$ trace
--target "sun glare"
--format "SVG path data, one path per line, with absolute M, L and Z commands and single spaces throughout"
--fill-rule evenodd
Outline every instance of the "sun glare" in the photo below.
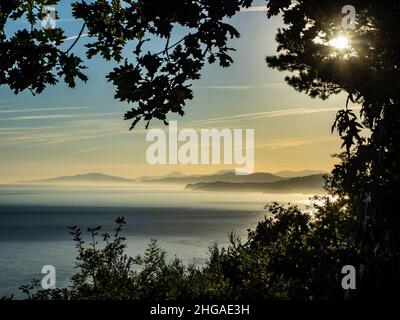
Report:
M 329 44 L 333 47 L 341 50 L 345 49 L 349 47 L 349 40 L 344 36 L 340 36 L 335 38 L 331 40 L 330 40 Z

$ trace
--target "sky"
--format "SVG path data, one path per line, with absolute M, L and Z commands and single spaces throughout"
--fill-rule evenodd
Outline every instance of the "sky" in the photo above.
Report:
M 57 85 L 46 89 L 42 94 L 33 96 L 27 91 L 16 96 L 7 86 L 0 86 L 0 183 L 39 179 L 56 176 L 95 172 L 132 178 L 145 175 L 163 175 L 175 170 L 188 174 L 204 174 L 234 168 L 236 165 L 150 165 L 146 160 L 146 151 L 150 144 L 146 139 L 146 130 L 142 127 L 129 132 L 130 123 L 123 120 L 124 112 L 132 107 L 113 99 L 115 87 L 106 81 L 105 76 L 116 65 L 97 57 L 87 61 L 83 55 L 88 38 L 82 37 L 72 51 L 84 59 L 89 79 L 87 83 L 79 82 L 75 89 L 71 89 L 61 82 Z M 230 45 L 238 50 L 233 55 L 234 63 L 229 69 L 222 69 L 216 64 L 204 67 L 201 80 L 193 83 L 194 99 L 187 103 L 184 118 L 172 114 L 169 120 L 177 120 L 179 128 L 255 129 L 255 172 L 270 172 L 311 169 L 329 171 L 337 161 L 332 155 L 339 152 L 341 143 L 337 135 L 330 132 L 336 113 L 345 104 L 345 96 L 341 94 L 324 101 L 310 98 L 303 93 L 298 93 L 284 82 L 285 73 L 267 68 L 265 57 L 276 53 L 275 35 L 282 22 L 279 17 L 268 19 L 262 1 L 256 1 L 252 9 L 238 14 L 228 21 L 241 33 L 241 38 L 232 40 Z M 57 8 L 60 21 L 57 22 L 71 39 L 65 42 L 65 47 L 69 46 L 81 28 L 82 21 L 73 21 L 69 7 L 70 1 L 64 1 Z M 11 33 L 25 25 L 21 21 L 8 24 L 6 32 Z M 154 121 L 151 127 L 162 127 L 161 123 Z

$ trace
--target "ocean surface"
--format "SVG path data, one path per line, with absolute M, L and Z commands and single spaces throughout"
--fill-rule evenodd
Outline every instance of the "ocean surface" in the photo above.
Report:
M 264 205 L 272 201 L 289 202 L 303 206 L 307 204 L 310 196 L 297 194 L 227 193 L 196 192 L 183 190 L 181 187 L 147 186 L 140 185 L 135 187 L 93 188 L 0 186 L 0 296 L 13 294 L 17 299 L 26 297 L 17 289 L 22 285 L 27 284 L 34 278 L 39 279 L 43 277 L 41 270 L 44 265 L 53 265 L 56 269 L 56 288 L 68 286 L 70 277 L 74 272 L 76 249 L 67 228 L 76 225 L 84 231 L 89 227 L 101 225 L 103 231 L 113 231 L 115 219 L 119 216 L 124 216 L 127 223 L 122 234 L 127 238 L 128 254 L 135 256 L 143 253 L 151 239 L 157 239 L 161 247 L 167 251 L 169 258 L 178 257 L 185 263 L 204 264 L 207 258 L 208 247 L 215 242 L 222 246 L 227 246 L 228 234 L 232 231 L 244 239 L 247 234 L 247 229 L 252 228 L 265 216 Z

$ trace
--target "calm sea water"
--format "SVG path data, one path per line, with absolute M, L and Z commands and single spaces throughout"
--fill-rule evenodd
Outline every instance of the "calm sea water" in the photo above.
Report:
M 102 225 L 104 231 L 113 231 L 115 217 L 124 216 L 127 223 L 123 234 L 127 237 L 128 253 L 133 256 L 143 253 L 150 240 L 157 239 L 162 248 L 166 250 L 170 259 L 177 255 L 185 263 L 203 264 L 206 260 L 208 247 L 214 242 L 218 242 L 221 246 L 227 245 L 227 234 L 232 231 L 244 239 L 247 229 L 255 226 L 264 216 L 263 206 L 270 201 L 290 202 L 302 205 L 307 203 L 308 195 L 279 195 L 255 193 L 217 193 L 185 191 L 177 187 L 167 189 L 139 186 L 132 188 L 96 188 L 17 187 L 3 186 L 0 190 L 0 295 L 13 294 L 18 298 L 25 297 L 17 290 L 20 285 L 27 284 L 34 278 L 41 278 L 42 265 L 55 265 L 57 276 L 56 287 L 63 287 L 69 284 L 69 278 L 74 272 L 76 251 L 67 227 L 77 225 L 83 230 L 90 226 Z

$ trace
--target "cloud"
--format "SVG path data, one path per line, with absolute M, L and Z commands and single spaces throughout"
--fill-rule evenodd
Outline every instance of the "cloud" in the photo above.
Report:
M 76 152 L 73 153 L 78 154 L 86 153 L 94 151 L 101 149 L 102 148 L 97 147 L 94 147 L 86 149 L 76 151 Z
M 196 88 L 202 89 L 219 90 L 247 90 L 255 87 L 251 85 L 228 85 L 226 86 L 208 86 L 198 87 Z
M 102 133 L 96 132 L 88 133 L 87 135 L 83 135 L 83 133 L 80 133 L 76 135 L 67 134 L 63 136 L 54 138 L 55 139 L 49 139 L 43 143 L 47 145 L 52 145 L 66 143 L 80 141 L 87 140 L 91 140 L 106 137 L 120 133 L 119 131 L 111 132 L 113 131 L 109 131 L 107 132 L 100 132 Z
M 32 131 L 28 130 L 11 132 L 4 131 L 0 131 L 0 145 L 7 146 L 25 146 L 29 148 L 38 146 L 39 145 L 54 145 L 79 141 L 98 139 L 114 135 L 121 134 L 121 130 L 117 129 L 109 130 L 101 130 L 97 128 L 81 129 L 76 129 L 66 130 L 63 126 L 64 130 L 60 130 L 60 128 L 56 128 L 49 130 L 44 129 L 41 131 L 36 130 Z
M 68 37 L 65 39 L 64 38 L 64 42 L 67 41 L 74 40 L 78 38 L 78 35 L 74 36 Z M 84 33 L 86 34 L 82 34 L 80 37 L 80 38 L 85 37 L 86 37 L 90 34 Z
M 115 113 L 108 112 L 110 113 L 96 113 L 90 114 L 92 113 L 78 114 L 65 114 L 45 115 L 41 115 L 23 116 L 19 116 L 10 118 L 6 118 L 0 119 L 0 121 L 16 121 L 37 120 L 44 120 L 59 119 L 78 118 L 82 118 L 87 117 L 91 118 L 107 116 L 115 115 L 119 115 L 119 113 Z M 107 119 L 103 120 L 106 121 L 110 121 Z
M 72 18 L 70 19 L 57 19 L 56 22 L 76 22 L 83 21 L 83 19 L 76 19 Z
M 21 116 L 3 119 L 0 119 L 0 121 L 10 121 L 14 120 L 16 124 L 0 128 L 0 146 L 17 146 L 21 148 L 31 148 L 39 146 L 53 145 L 76 142 L 76 141 L 87 140 L 103 139 L 108 136 L 122 134 L 129 134 L 127 127 L 122 125 L 123 120 L 118 121 L 109 115 L 120 117 L 120 113 L 92 113 L 76 114 L 42 115 Z M 35 125 L 35 120 L 43 120 L 48 121 L 50 125 Z M 54 119 L 61 119 L 62 123 L 56 124 Z M 19 122 L 25 125 L 18 126 Z M 24 122 L 29 120 L 29 125 Z
M 270 151 L 274 151 L 288 148 L 300 146 L 305 145 L 311 143 L 311 141 L 305 140 L 277 140 L 272 142 L 257 144 L 256 142 L 255 147 L 257 149 L 266 149 Z
M 204 90 L 246 90 L 257 88 L 274 87 L 280 86 L 284 86 L 286 84 L 283 82 L 272 82 L 268 83 L 255 84 L 235 85 L 222 85 L 206 86 L 202 86 L 196 87 L 196 88 Z
M 56 19 L 56 22 L 76 22 L 83 21 L 83 19 L 79 18 L 80 19 L 72 18 L 68 18 L 66 19 Z M 16 21 L 10 21 L 10 23 L 15 24 L 30 24 L 30 22 L 25 20 L 18 20 Z M 36 23 L 41 24 L 41 20 L 40 20 Z
M 267 12 L 268 9 L 267 6 L 253 6 L 251 7 L 247 8 L 243 8 L 239 11 L 242 12 Z
M 0 131 L 0 136 L 3 135 L 10 135 L 15 134 L 15 131 Z
M 40 108 L 42 107 L 37 108 L 21 109 L 12 109 L 0 110 L 0 114 L 5 113 L 23 113 L 28 112 L 26 113 L 33 112 L 53 111 L 57 111 L 74 110 L 80 110 L 91 109 L 94 107 L 85 106 L 83 107 L 48 107 Z
M 29 131 L 41 130 L 52 129 L 56 129 L 57 127 L 52 126 L 48 126 L 30 127 L 21 127 L 17 126 L 19 127 L 6 127 L 0 128 L 0 132 L 4 131 L 21 132 L 25 132 L 31 130 Z
M 12 121 L 31 120 L 39 120 L 56 119 L 60 119 L 77 117 L 80 115 L 70 114 L 61 114 L 59 115 L 48 115 L 28 116 L 19 116 L 17 117 L 0 119 L 0 121 Z
M 255 149 L 265 149 L 269 151 L 274 151 L 307 145 L 308 145 L 320 143 L 322 142 L 337 141 L 337 137 L 333 136 L 329 136 L 331 137 L 314 138 L 311 140 L 299 140 L 295 139 L 295 140 L 290 139 L 278 140 L 273 140 L 269 142 L 255 143 Z
M 214 118 L 199 120 L 190 121 L 189 123 L 195 124 L 196 123 L 220 123 L 220 122 L 249 120 L 263 118 L 283 117 L 297 115 L 313 114 L 316 113 L 338 111 L 340 108 L 316 108 L 298 107 L 287 109 L 269 111 L 263 112 L 251 113 Z M 360 107 L 353 107 L 352 110 L 360 110 Z
M 272 82 L 268 83 L 264 83 L 259 86 L 261 87 L 273 87 L 284 86 L 287 84 L 284 82 Z

